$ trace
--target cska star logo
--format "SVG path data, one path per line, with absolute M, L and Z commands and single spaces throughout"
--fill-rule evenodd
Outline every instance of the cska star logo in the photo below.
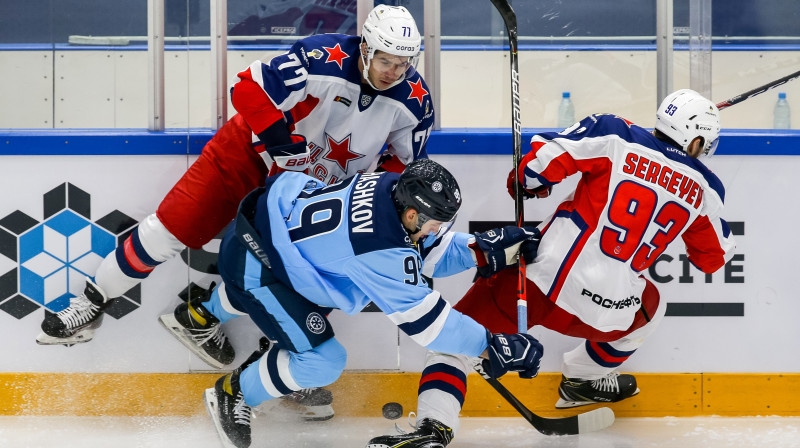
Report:
M 422 85 L 422 80 L 423 79 L 419 78 L 416 83 L 410 81 L 410 80 L 406 81 L 411 88 L 411 91 L 407 99 L 416 99 L 422 107 L 423 99 L 429 92 Z
M 333 47 L 323 47 L 323 49 L 329 54 L 325 62 L 327 63 L 332 62 L 336 62 L 340 69 L 341 69 L 343 65 L 342 62 L 344 59 L 349 58 L 349 55 L 343 51 L 338 43 Z
M 354 152 L 350 150 L 350 143 L 351 135 L 349 134 L 340 141 L 337 141 L 326 133 L 326 139 L 328 144 L 329 150 L 322 158 L 336 162 L 346 174 L 355 174 L 348 172 L 348 165 L 350 161 L 365 157 L 365 155 Z

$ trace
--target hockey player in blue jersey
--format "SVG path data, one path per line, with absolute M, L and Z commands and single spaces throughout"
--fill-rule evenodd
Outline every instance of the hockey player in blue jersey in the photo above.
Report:
M 521 231 L 495 239 L 448 231 L 461 204 L 460 189 L 451 174 L 433 160 L 421 159 L 409 164 L 402 174 L 390 173 L 360 174 L 330 186 L 301 173 L 284 173 L 268 179 L 265 187 L 256 190 L 243 199 L 236 219 L 221 243 L 218 266 L 224 283 L 204 306 L 221 323 L 246 313 L 271 341 L 233 373 L 223 376 L 203 396 L 224 445 L 240 448 L 250 446 L 250 407 L 301 389 L 329 385 L 337 379 L 345 368 L 346 350 L 335 338 L 327 315 L 333 307 L 354 315 L 372 301 L 403 331 L 419 344 L 441 352 L 487 358 L 492 376 L 498 377 L 512 370 L 529 379 L 537 374 L 543 347 L 528 334 L 491 334 L 482 326 L 458 312 L 424 281 L 422 275 L 423 261 L 418 245 L 437 252 L 434 276 L 450 275 L 476 266 L 477 259 L 484 268 L 505 266 L 507 255 L 524 244 L 527 251 L 535 250 L 537 233 Z

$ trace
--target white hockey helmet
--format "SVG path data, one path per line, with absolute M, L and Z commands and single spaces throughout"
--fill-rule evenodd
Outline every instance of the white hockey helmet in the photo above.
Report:
M 692 89 L 681 89 L 667 96 L 662 102 L 657 112 L 655 128 L 670 138 L 682 147 L 685 152 L 689 144 L 697 137 L 701 137 L 703 141 L 703 148 L 701 154 L 710 157 L 716 151 L 720 130 L 720 113 L 715 104 Z
M 386 88 L 393 87 L 414 74 L 419 57 L 421 45 L 421 37 L 415 22 L 409 11 L 405 7 L 397 6 L 377 5 L 369 14 L 362 28 L 362 42 L 367 44 L 367 54 L 362 58 L 364 63 L 363 76 L 372 88 L 377 89 L 368 78 L 368 71 L 376 50 L 380 50 L 393 55 L 403 57 L 409 57 L 408 66 L 403 76 Z

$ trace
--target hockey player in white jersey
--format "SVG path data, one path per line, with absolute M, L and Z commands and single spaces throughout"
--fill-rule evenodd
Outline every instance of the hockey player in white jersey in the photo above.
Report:
M 241 199 L 250 191 L 262 184 L 271 164 L 274 170 L 308 171 L 312 176 L 327 182 L 333 182 L 375 168 L 385 145 L 383 169 L 398 172 L 411 160 L 427 157 L 425 145 L 433 123 L 434 110 L 426 84 L 415 69 L 419 56 L 421 39 L 413 18 L 405 8 L 379 5 L 370 14 L 364 26 L 362 37 L 330 34 L 313 36 L 300 40 L 286 53 L 266 62 L 257 61 L 238 75 L 241 80 L 232 87 L 232 102 L 239 112 L 218 131 L 197 160 L 166 196 L 155 213 L 144 219 L 130 237 L 102 262 L 94 279 L 87 281 L 85 294 L 74 298 L 70 307 L 57 314 L 46 314 L 38 343 L 70 345 L 91 340 L 110 299 L 121 295 L 147 277 L 154 268 L 188 247 L 198 249 L 215 237 L 231 220 Z M 224 344 L 224 334 L 207 339 L 213 344 L 222 341 L 204 360 L 216 367 L 222 367 L 233 360 L 230 344 Z
M 528 325 L 541 325 L 557 332 L 586 340 L 578 348 L 564 354 L 557 409 L 622 400 L 639 393 L 634 375 L 617 373 L 617 369 L 638 349 L 663 318 L 667 307 L 653 284 L 641 275 L 678 236 L 684 241 L 689 260 L 703 272 L 713 273 L 733 257 L 734 240 L 725 221 L 721 219 L 725 189 L 719 179 L 697 157 L 703 155 L 710 156 L 715 151 L 720 130 L 719 111 L 712 102 L 687 88 L 668 95 L 658 109 L 653 134 L 616 115 L 592 115 L 558 133 L 548 132 L 533 136 L 530 152 L 518 164 L 519 179 L 510 172 L 508 185 L 511 196 L 518 181 L 524 189 L 526 197 L 547 197 L 552 187 L 570 175 L 582 173 L 576 189 L 539 227 L 542 235 L 535 260 L 527 266 Z M 373 438 L 367 448 L 442 448 L 448 444 L 426 440 L 430 425 L 456 432 L 466 389 L 466 375 L 473 370 L 472 361 L 464 356 L 429 352 L 418 390 L 417 420 L 423 424 L 423 431 Z M 489 278 L 480 278 L 454 308 L 470 316 L 493 332 L 516 330 L 517 270 L 507 269 Z
M 233 373 L 223 376 L 205 394 L 206 405 L 225 445 L 240 448 L 250 446 L 250 407 L 301 389 L 328 385 L 338 378 L 345 366 L 346 354 L 326 316 L 334 308 L 354 315 L 372 301 L 404 332 L 421 345 L 437 351 L 486 358 L 494 378 L 512 370 L 529 379 L 536 375 L 543 347 L 528 334 L 490 334 L 482 325 L 452 309 L 440 294 L 430 288 L 422 276 L 423 262 L 418 245 L 439 251 L 433 276 L 448 275 L 475 267 L 478 259 L 482 265 L 495 265 L 493 257 L 504 256 L 503 247 L 520 245 L 536 235 L 522 230 L 484 245 L 468 234 L 448 232 L 462 202 L 456 180 L 442 166 L 427 158 L 410 163 L 401 175 L 390 173 L 360 174 L 329 186 L 301 173 L 283 173 L 268 179 L 265 187 L 255 190 L 243 200 L 235 221 L 226 234 L 220 247 L 219 270 L 224 282 L 203 307 L 221 323 L 246 313 L 274 344 L 257 353 Z

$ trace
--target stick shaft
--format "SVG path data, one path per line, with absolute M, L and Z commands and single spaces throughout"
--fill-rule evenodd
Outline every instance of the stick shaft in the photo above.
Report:
M 756 88 L 748 91 L 716 104 L 717 108 L 721 110 L 739 103 L 776 87 L 784 84 L 796 78 L 800 77 L 800 71 L 798 71 L 793 73 Z
M 513 158 L 515 179 L 519 179 L 519 164 L 521 160 L 521 128 L 520 97 L 517 42 L 517 26 L 516 15 L 508 1 L 502 0 L 490 0 L 500 14 L 506 27 L 509 39 L 511 74 L 511 107 L 513 146 Z M 523 333 L 528 332 L 527 315 L 527 303 L 524 260 L 518 254 L 518 279 L 517 298 L 518 332 Z M 518 181 L 515 185 L 515 218 L 518 226 L 522 226 L 524 222 L 524 213 L 522 187 Z

